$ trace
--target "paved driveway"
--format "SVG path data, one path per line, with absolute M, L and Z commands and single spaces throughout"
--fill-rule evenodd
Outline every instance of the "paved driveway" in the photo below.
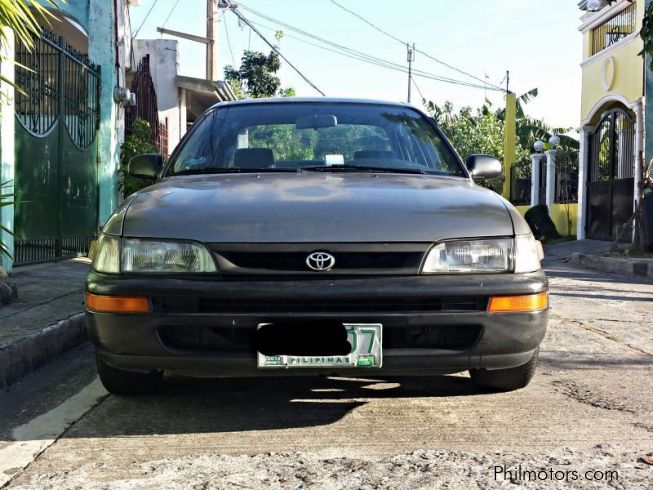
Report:
M 482 394 L 474 391 L 466 375 L 385 379 L 310 378 L 269 380 L 199 380 L 169 379 L 160 394 L 142 398 L 108 397 L 95 377 L 91 350 L 87 345 L 69 353 L 0 394 L 0 474 L 11 488 L 170 488 L 183 487 L 206 488 L 315 487 L 404 488 L 491 488 L 497 483 L 519 482 L 526 487 L 653 488 L 653 467 L 638 462 L 638 456 L 653 450 L 653 284 L 570 268 L 561 260 L 547 263 L 552 285 L 550 328 L 542 348 L 540 369 L 528 389 L 506 394 Z

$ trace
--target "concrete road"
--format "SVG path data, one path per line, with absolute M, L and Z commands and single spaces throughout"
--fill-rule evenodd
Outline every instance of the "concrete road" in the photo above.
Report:
M 368 379 L 331 378 L 204 380 L 168 379 L 163 390 L 152 397 L 130 398 L 107 395 L 96 378 L 90 346 L 80 347 L 0 393 L 0 483 L 12 488 L 305 488 L 488 488 L 519 483 L 525 488 L 653 488 L 653 467 L 637 460 L 653 449 L 653 284 L 571 268 L 555 260 L 547 264 L 552 286 L 550 329 L 542 347 L 540 367 L 531 385 L 524 390 L 503 394 L 480 394 L 474 390 L 466 374 L 429 378 L 387 379 L 375 376 Z

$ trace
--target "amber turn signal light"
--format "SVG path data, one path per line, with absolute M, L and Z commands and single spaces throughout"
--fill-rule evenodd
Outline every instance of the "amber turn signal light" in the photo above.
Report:
M 101 313 L 149 313 L 151 310 L 148 298 L 144 297 L 110 296 L 86 293 L 86 308 L 91 311 Z
M 546 291 L 541 293 L 528 295 L 506 296 L 495 296 L 490 298 L 488 308 L 488 312 L 530 312 L 543 310 L 548 308 L 548 294 Z

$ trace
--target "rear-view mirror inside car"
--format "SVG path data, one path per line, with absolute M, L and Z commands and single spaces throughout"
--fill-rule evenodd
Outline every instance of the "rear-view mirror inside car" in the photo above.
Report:
M 296 129 L 314 129 L 332 127 L 337 127 L 337 119 L 335 115 L 312 115 L 300 117 L 295 121 L 295 125 Z

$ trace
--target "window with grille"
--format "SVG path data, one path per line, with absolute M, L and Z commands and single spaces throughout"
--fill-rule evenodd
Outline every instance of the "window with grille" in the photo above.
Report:
M 634 2 L 626 8 L 608 20 L 603 24 L 593 29 L 591 35 L 592 48 L 591 55 L 594 55 L 618 43 L 631 34 L 636 31 L 636 22 L 637 4 Z

